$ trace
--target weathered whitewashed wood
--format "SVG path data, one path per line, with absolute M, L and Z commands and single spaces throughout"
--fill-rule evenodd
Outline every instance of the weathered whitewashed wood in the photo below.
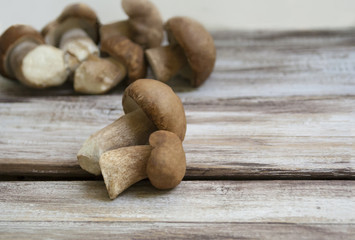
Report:
M 114 200 L 109 200 L 103 181 L 70 181 L 64 182 L 56 181 L 50 182 L 39 181 L 35 182 L 0 182 L 0 222 L 61 222 L 65 221 L 76 222 L 88 221 L 95 222 L 107 221 L 112 222 L 190 222 L 221 223 L 225 222 L 262 223 L 270 223 L 331 224 L 355 224 L 354 212 L 355 206 L 354 196 L 355 181 L 184 181 L 176 188 L 170 191 L 162 191 L 156 190 L 147 182 L 143 182 L 131 187 Z
M 355 234 L 355 226 L 351 224 L 309 224 L 265 223 L 240 223 L 226 222 L 222 223 L 168 222 L 106 222 L 0 222 L 0 239 L 9 240 L 20 240 L 24 239 L 28 240 L 49 239 L 64 239 L 71 240 L 94 239 L 105 239 L 109 240 L 126 239 L 165 239 L 169 238 L 178 239 L 269 239 L 286 239 L 290 240 L 309 239 L 327 239 L 331 240 L 338 239 L 352 239 Z
M 215 70 L 211 77 L 204 85 L 197 89 L 191 89 L 184 80 L 178 79 L 169 83 L 183 100 L 188 120 L 188 129 L 184 146 L 186 150 L 188 164 L 187 177 L 202 178 L 354 178 L 355 174 L 354 148 L 355 136 L 355 29 L 340 31 L 295 32 L 218 32 L 214 33 L 218 56 Z M 0 175 L 14 175 L 84 177 L 89 176 L 78 167 L 75 156 L 83 141 L 92 133 L 114 120 L 122 114 L 121 101 L 123 86 L 104 96 L 82 96 L 74 94 L 69 83 L 61 88 L 42 91 L 28 89 L 14 82 L 0 78 Z
M 351 130 L 355 125 L 355 115 L 352 111 L 355 104 L 355 97 L 314 97 L 310 98 L 289 97 L 287 98 L 266 98 L 236 99 L 225 102 L 218 100 L 207 103 L 201 102 L 196 105 L 186 103 L 188 129 L 184 145 L 187 157 L 188 168 L 187 177 L 221 177 L 238 178 L 283 177 L 288 178 L 307 177 L 322 178 L 355 177 L 354 144 L 354 134 Z M 87 176 L 77 165 L 76 154 L 85 139 L 92 133 L 108 124 L 123 113 L 120 105 L 120 96 L 113 96 L 118 100 L 104 104 L 111 96 L 95 98 L 79 97 L 76 102 L 51 99 L 31 99 L 29 103 L 23 102 L 4 104 L 0 111 L 2 128 L 0 138 L 0 173 L 8 175 L 77 176 Z

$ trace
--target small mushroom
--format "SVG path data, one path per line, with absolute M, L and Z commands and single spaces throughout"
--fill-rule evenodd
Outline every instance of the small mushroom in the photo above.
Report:
M 109 24 L 103 25 L 100 29 L 100 34 L 102 39 L 104 39 L 113 36 L 122 35 L 127 37 L 144 48 L 151 48 L 155 47 L 160 46 L 164 36 L 163 29 L 163 22 L 160 14 L 158 9 L 151 1 L 147 0 L 122 0 L 122 6 L 126 14 L 129 16 L 129 20 L 120 21 Z
M 126 68 L 119 62 L 112 58 L 103 59 L 93 55 L 91 55 L 83 62 L 80 65 L 75 71 L 74 76 L 74 88 L 76 92 L 88 94 L 102 94 L 107 92 L 117 85 L 125 77 L 126 73 Z
M 122 100 L 123 109 L 126 114 L 109 125 L 89 137 L 84 143 L 77 156 L 80 166 L 85 170 L 93 174 L 98 175 L 101 173 L 99 163 L 100 156 L 107 151 L 123 147 L 146 144 L 151 133 L 157 130 L 166 130 L 175 133 L 183 141 L 186 130 L 186 121 L 184 109 L 180 99 L 173 91 L 170 87 L 165 84 L 155 80 L 147 79 L 140 79 L 128 86 L 125 91 Z
M 58 18 L 45 26 L 42 31 L 42 36 L 43 34 L 46 43 L 63 49 L 65 53 L 65 58 L 72 73 L 79 65 L 83 61 L 89 57 L 89 55 L 99 55 L 99 50 L 97 44 L 99 40 L 99 21 L 95 12 L 88 6 L 82 3 L 78 3 L 67 6 L 62 12 Z
M 176 17 L 169 19 L 165 25 L 165 29 L 167 32 L 170 45 L 150 49 L 146 50 L 146 56 L 156 78 L 164 83 L 179 73 L 189 79 L 192 86 L 197 87 L 201 85 L 209 76 L 213 70 L 216 58 L 216 51 L 213 39 L 204 27 L 198 22 L 192 19 L 185 17 Z
M 138 45 L 134 43 L 124 36 L 114 36 L 103 40 L 101 44 L 101 48 L 103 53 L 110 57 L 100 58 L 95 56 L 91 56 L 86 60 L 75 70 L 74 79 L 74 89 L 78 92 L 90 94 L 101 94 L 107 92 L 121 82 L 128 73 L 128 77 L 129 83 L 146 76 L 146 66 L 143 49 Z
M 13 25 L 4 32 L 0 38 L 0 70 L 1 74 L 7 77 L 19 80 L 23 84 L 33 88 L 43 88 L 61 85 L 66 81 L 68 74 L 64 58 L 64 54 L 61 50 L 49 45 L 45 45 L 42 36 L 32 27 L 25 25 Z
M 148 177 L 153 186 L 159 189 L 171 189 L 177 186 L 182 180 L 186 171 L 186 159 L 181 140 L 176 134 L 166 131 L 161 130 L 155 132 L 150 135 L 149 140 L 150 145 L 134 146 L 120 148 L 106 152 L 101 157 L 99 161 L 105 184 L 111 199 L 115 199 L 119 194 L 132 185 L 137 182 Z
M 106 53 L 116 60 L 121 62 L 127 69 L 128 75 L 128 83 L 131 83 L 138 79 L 144 78 L 146 75 L 147 68 L 142 47 L 134 43 L 125 36 L 111 36 L 111 37 L 104 39 L 101 44 L 101 52 Z
M 148 178 L 153 186 L 159 189 L 171 189 L 175 187 L 180 183 L 184 176 L 186 171 L 186 160 L 185 153 L 183 148 L 181 139 L 173 133 L 166 131 L 161 130 L 154 133 L 150 135 L 149 142 L 151 147 L 153 148 L 148 161 L 146 170 Z

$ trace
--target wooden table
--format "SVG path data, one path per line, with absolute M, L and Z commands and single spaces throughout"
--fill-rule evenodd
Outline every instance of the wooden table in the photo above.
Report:
M 89 96 L 74 94 L 70 83 L 60 88 L 41 91 L 28 89 L 12 81 L 0 78 L 0 227 L 0 239 L 19 239 L 60 238 L 71 239 L 164 238 L 168 237 L 202 239 L 242 238 L 281 239 L 354 239 L 355 233 L 355 150 L 355 29 L 329 31 L 289 32 L 213 32 L 218 54 L 215 70 L 209 80 L 198 89 L 193 89 L 182 79 L 168 82 L 182 99 L 186 111 L 188 128 L 184 144 L 188 165 L 185 179 L 176 189 L 169 191 L 156 191 L 146 180 L 136 184 L 113 201 L 109 200 L 102 178 L 89 175 L 78 166 L 76 154 L 84 140 L 91 134 L 114 120 L 123 114 L 121 103 L 123 86 L 104 96 Z

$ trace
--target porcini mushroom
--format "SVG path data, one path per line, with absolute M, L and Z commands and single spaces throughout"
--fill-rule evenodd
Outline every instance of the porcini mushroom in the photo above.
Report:
M 128 83 L 132 83 L 134 81 L 145 77 L 147 68 L 142 47 L 134 43 L 124 36 L 113 36 L 103 40 L 101 44 L 101 52 L 106 53 L 116 60 L 121 62 L 127 68 L 128 76 Z
M 103 59 L 93 55 L 91 55 L 83 62 L 80 65 L 75 71 L 74 76 L 74 88 L 76 92 L 88 94 L 102 94 L 107 92 L 117 85 L 126 75 L 126 68 L 119 62 L 112 58 Z
M 115 199 L 119 194 L 132 185 L 137 182 L 148 177 L 153 186 L 159 189 L 170 189 L 176 187 L 184 177 L 186 169 L 186 159 L 181 140 L 176 134 L 166 131 L 160 130 L 151 134 L 149 138 L 149 145 L 133 146 L 120 148 L 106 152 L 100 158 L 99 162 L 106 187 L 111 199 Z
M 99 40 L 99 21 L 96 14 L 88 5 L 82 3 L 78 3 L 67 6 L 62 12 L 59 17 L 45 26 L 42 31 L 42 36 L 43 34 L 46 43 L 63 49 L 65 53 L 65 58 L 72 73 L 78 67 L 80 63 L 86 59 L 91 55 L 99 55 L 99 50 L 97 44 Z
M 128 82 L 130 83 L 138 79 L 146 77 L 146 66 L 143 49 L 138 45 L 134 43 L 124 36 L 112 36 L 112 37 L 105 39 L 101 42 L 101 48 L 103 53 L 109 56 L 105 58 L 100 58 L 92 56 L 83 62 L 81 64 L 75 71 L 74 78 L 74 89 L 78 92 L 92 94 L 99 94 L 107 92 L 118 84 L 128 73 Z
M 151 1 L 147 0 L 122 0 L 122 6 L 125 12 L 129 16 L 129 20 L 120 21 L 108 24 L 101 26 L 100 31 L 101 38 L 105 39 L 112 36 L 122 35 L 127 37 L 144 48 L 151 48 L 155 47 L 160 46 L 164 36 L 163 31 L 163 22 L 160 14 L 158 9 Z
M 184 139 L 186 130 L 186 121 L 184 109 L 180 99 L 173 91 L 170 87 L 165 84 L 155 80 L 147 79 L 140 79 L 128 86 L 125 91 L 122 100 L 123 109 L 126 114 L 109 125 L 95 133 L 86 140 L 77 155 L 80 166 L 85 170 L 93 174 L 98 175 L 101 173 L 99 163 L 100 156 L 105 152 L 114 149 L 128 146 L 132 146 L 146 144 L 151 133 L 157 130 L 166 130 L 174 133 L 182 140 Z
M 57 86 L 63 84 L 67 78 L 68 73 L 64 59 L 64 54 L 61 50 L 49 45 L 45 45 L 42 36 L 32 27 L 25 25 L 13 25 L 4 32 L 0 38 L 0 70 L 1 74 L 7 77 L 19 80 L 22 84 L 35 88 L 43 88 Z
M 146 50 L 146 56 L 156 78 L 164 83 L 179 73 L 190 80 L 191 85 L 194 87 L 200 86 L 209 76 L 213 70 L 216 58 L 216 52 L 213 39 L 204 27 L 198 21 L 185 17 L 176 17 L 169 19 L 165 25 L 165 29 L 167 32 L 170 45 L 150 49 Z

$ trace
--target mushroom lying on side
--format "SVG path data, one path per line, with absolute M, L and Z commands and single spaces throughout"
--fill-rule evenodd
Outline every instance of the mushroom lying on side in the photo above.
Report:
M 6 77 L 16 79 L 25 85 L 35 88 L 43 88 L 61 85 L 66 81 L 68 74 L 66 65 L 64 59 L 64 54 L 61 50 L 49 45 L 45 45 L 42 36 L 32 27 L 25 25 L 13 25 L 4 32 L 0 38 L 0 73 Z
M 136 44 L 124 36 L 113 36 L 103 40 L 101 43 L 101 51 L 108 54 L 110 56 L 120 62 L 126 67 L 128 74 L 128 83 L 131 83 L 138 79 L 144 78 L 146 75 L 147 69 L 143 48 L 137 44 Z
M 166 130 L 174 133 L 182 140 L 184 139 L 186 130 L 186 121 L 184 109 L 180 99 L 173 91 L 170 87 L 165 84 L 155 80 L 147 79 L 140 79 L 128 86 L 125 91 L 122 101 L 123 109 L 126 114 L 118 119 L 114 122 L 90 136 L 84 143 L 77 156 L 80 166 L 85 170 L 98 176 L 101 172 L 99 164 L 99 160 L 102 154 L 107 151 L 123 147 L 146 144 L 151 133 L 157 130 Z
M 129 83 L 146 76 L 146 66 L 143 49 L 138 45 L 134 43 L 124 36 L 112 36 L 112 37 L 105 39 L 101 42 L 101 46 L 102 52 L 108 55 L 110 57 L 102 58 L 92 56 L 83 62 L 81 64 L 75 71 L 74 78 L 74 88 L 76 92 L 91 94 L 101 94 L 107 92 L 121 82 L 127 74 Z
M 42 33 L 46 43 L 61 48 L 65 53 L 65 58 L 72 74 L 80 63 L 86 59 L 91 55 L 99 56 L 99 50 L 97 44 L 99 40 L 99 21 L 95 12 L 86 4 L 78 3 L 67 6 L 56 20 L 52 21 L 43 28 Z
M 165 29 L 167 32 L 170 45 L 150 49 L 146 50 L 146 56 L 156 78 L 164 83 L 179 73 L 190 80 L 192 87 L 199 87 L 209 76 L 213 70 L 216 58 L 216 51 L 213 39 L 204 27 L 198 22 L 192 19 L 185 17 L 176 17 L 169 19 L 165 25 Z
M 74 89 L 76 92 L 88 94 L 102 94 L 107 92 L 113 88 L 123 80 L 126 75 L 126 69 L 124 65 L 112 58 L 103 59 L 93 55 L 91 55 L 83 62 L 79 66 L 74 73 Z
M 119 194 L 132 185 L 137 182 L 148 177 L 153 186 L 159 189 L 170 189 L 176 187 L 184 177 L 186 169 L 186 159 L 181 140 L 177 135 L 171 132 L 160 130 L 151 134 L 149 138 L 149 145 L 132 146 L 120 148 L 106 152 L 100 158 L 99 162 L 107 190 L 111 199 L 115 199 Z
M 153 3 L 148 0 L 122 0 L 122 6 L 125 12 L 129 17 L 129 19 L 124 21 L 120 21 L 105 25 L 101 26 L 100 31 L 101 39 L 105 39 L 112 36 L 122 35 L 127 37 L 144 48 L 151 48 L 160 46 L 164 36 L 163 29 L 163 22 L 160 14 L 158 9 Z

